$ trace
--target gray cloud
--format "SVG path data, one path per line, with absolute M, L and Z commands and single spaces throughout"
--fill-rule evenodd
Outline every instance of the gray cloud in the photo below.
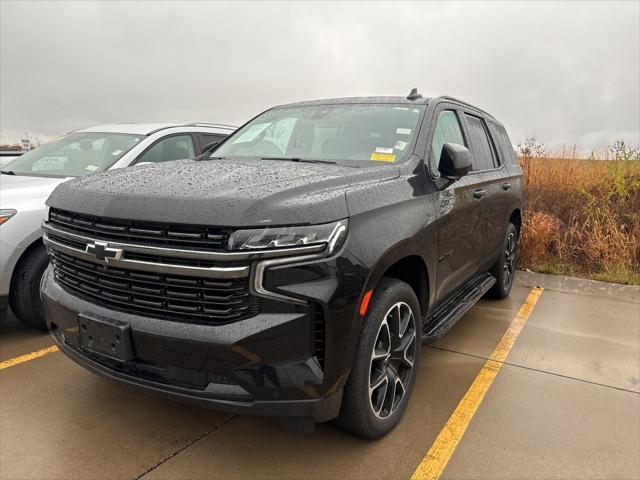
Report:
M 45 139 L 76 128 L 115 121 L 213 121 L 239 124 L 271 105 L 306 99 L 334 96 L 404 94 L 415 85 L 427 96 L 453 94 L 485 108 L 506 124 L 514 141 L 531 134 L 551 144 L 576 143 L 588 149 L 621 137 L 634 144 L 640 143 L 640 6 L 639 2 L 462 2 L 458 3 L 306 2 L 75 2 L 3 1 L 0 5 L 1 28 L 0 117 L 0 141 L 16 141 L 25 131 Z

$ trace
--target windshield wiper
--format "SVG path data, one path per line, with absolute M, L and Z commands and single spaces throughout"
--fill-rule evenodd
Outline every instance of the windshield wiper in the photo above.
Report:
M 337 164 L 337 162 L 328 160 L 311 159 L 307 159 L 296 157 L 261 157 L 261 160 L 266 160 L 287 161 L 291 161 L 305 163 L 314 163 L 333 164 Z
M 210 156 L 202 155 L 200 156 L 195 158 L 196 161 L 216 160 L 223 160 L 227 158 L 228 157 L 220 156 Z
M 15 175 L 17 174 L 13 171 L 5 170 L 0 170 L 0 173 L 8 175 Z

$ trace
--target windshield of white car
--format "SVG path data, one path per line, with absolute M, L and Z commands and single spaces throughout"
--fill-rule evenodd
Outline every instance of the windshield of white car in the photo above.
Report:
M 290 107 L 279 107 L 265 112 L 240 129 L 213 151 L 211 158 L 232 157 L 257 159 L 329 162 L 350 166 L 379 165 L 402 162 L 410 155 L 424 105 L 383 104 L 321 104 Z
M 104 170 L 110 167 L 144 138 L 139 135 L 135 135 L 115 133 L 88 133 L 77 132 L 66 135 L 45 144 L 21 156 L 2 166 L 2 170 L 17 175 L 65 177 L 84 176 Z

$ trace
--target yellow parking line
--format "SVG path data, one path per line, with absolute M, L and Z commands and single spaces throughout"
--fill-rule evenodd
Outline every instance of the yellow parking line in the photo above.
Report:
M 53 346 L 36 351 L 14 358 L 0 362 L 0 370 L 22 363 L 35 359 L 54 352 L 58 351 L 58 346 Z
M 536 287 L 532 290 L 512 321 L 506 332 L 454 411 L 412 476 L 412 480 L 437 480 L 444 470 L 465 432 L 474 415 L 510 352 L 540 296 L 544 289 Z

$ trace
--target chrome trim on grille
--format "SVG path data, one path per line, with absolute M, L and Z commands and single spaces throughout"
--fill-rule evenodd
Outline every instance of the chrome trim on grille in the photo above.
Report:
M 121 249 L 126 253 L 138 253 L 168 257 L 194 259 L 214 261 L 218 260 L 223 261 L 250 260 L 267 257 L 272 258 L 316 252 L 320 252 L 326 248 L 325 244 L 260 251 L 236 252 L 217 252 L 193 250 L 179 249 L 140 245 L 108 240 L 107 242 L 110 248 Z M 80 242 L 90 243 L 104 240 L 96 239 L 58 229 L 46 223 L 42 225 L 45 234 L 49 231 L 52 235 Z
M 204 267 L 180 265 L 142 261 L 138 260 L 126 260 L 126 253 L 124 258 L 111 258 L 102 262 L 96 259 L 95 255 L 82 250 L 65 245 L 52 239 L 45 233 L 43 236 L 44 243 L 50 248 L 72 256 L 97 263 L 101 263 L 116 267 L 127 268 L 159 273 L 167 273 L 199 277 L 214 278 L 237 278 L 248 277 L 250 270 L 250 266 L 228 267 Z M 110 246 L 115 246 L 113 242 L 108 242 Z
M 89 237 L 57 228 L 46 222 L 42 224 L 44 244 L 50 249 L 97 264 L 156 273 L 174 274 L 202 278 L 230 279 L 245 278 L 251 274 L 250 290 L 255 296 L 275 299 L 301 305 L 308 305 L 306 300 L 267 290 L 263 284 L 265 270 L 270 267 L 321 259 L 333 254 L 340 241 L 347 231 L 347 219 L 338 222 L 327 243 L 286 248 L 255 251 L 240 251 L 226 252 L 159 247 L 135 244 Z M 211 266 L 207 267 L 180 264 L 180 259 L 220 262 L 246 261 L 247 265 L 228 267 Z M 177 261 L 175 264 L 131 259 L 127 259 L 127 253 L 154 256 Z M 51 236 L 86 246 L 82 249 L 61 243 Z M 96 247 L 99 243 L 101 259 L 96 254 Z M 252 267 L 253 260 L 260 260 Z M 104 255 L 108 251 L 110 256 Z

